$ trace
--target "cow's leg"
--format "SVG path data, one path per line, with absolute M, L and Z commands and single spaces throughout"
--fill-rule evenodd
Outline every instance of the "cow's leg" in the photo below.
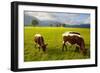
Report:
M 85 54 L 84 48 L 85 49 L 81 44 L 79 49 L 80 53 L 82 53 L 84 56 Z
M 35 43 L 34 47 L 37 48 L 37 44 Z
M 88 51 L 86 51 L 84 46 L 81 46 L 80 48 L 80 52 L 84 55 L 86 55 L 86 52 Z
M 79 52 L 79 50 L 80 46 L 76 44 L 75 43 L 76 49 L 75 47 L 75 52 Z
M 39 52 L 40 50 L 40 46 L 38 46 Z
M 79 52 L 79 48 L 81 47 L 77 46 L 76 45 L 75 52 Z
M 80 52 L 84 55 L 86 55 L 85 44 L 84 40 L 82 38 L 80 45 Z
M 46 49 L 42 48 L 44 53 L 46 52 Z
M 62 51 L 64 51 L 65 43 L 63 40 Z
M 83 54 L 85 51 L 85 45 L 84 40 L 82 43 L 81 41 L 81 46 L 80 47 Z
M 67 52 L 67 47 L 69 44 L 71 48 L 71 44 L 67 41 L 65 45 L 66 50 Z
M 79 48 L 79 52 L 82 53 L 82 46 L 80 44 L 78 48 L 77 46 L 76 49 Z
M 67 45 L 65 45 L 65 48 L 67 52 Z

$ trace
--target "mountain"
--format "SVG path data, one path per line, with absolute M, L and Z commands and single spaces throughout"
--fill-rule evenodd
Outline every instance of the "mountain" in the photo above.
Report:
M 64 23 L 61 22 L 57 20 L 40 20 L 37 18 L 33 16 L 26 14 L 24 16 L 24 24 L 25 26 L 29 26 L 33 24 L 31 24 L 32 22 L 32 20 L 37 20 L 39 24 L 37 25 L 40 26 L 52 26 L 50 25 L 55 26 L 56 26 L 60 24 L 64 24 Z M 90 28 L 90 24 L 65 24 L 66 25 L 63 27 L 70 27 L 75 28 L 73 27 L 86 28 Z
M 75 28 L 73 27 L 84 28 L 90 28 L 90 24 L 82 24 L 70 25 L 68 24 L 64 27 L 70 27 Z
M 33 20 L 37 20 L 39 22 L 38 26 L 50 26 L 52 24 L 54 27 L 56 24 L 60 24 L 60 22 L 53 20 L 40 20 L 37 18 L 33 16 L 31 16 L 27 14 L 25 14 L 24 17 L 24 25 L 26 26 L 31 25 L 32 21 Z
M 30 25 L 31 25 L 33 19 L 34 20 L 40 21 L 38 19 L 32 16 L 25 14 L 24 15 L 24 24 L 25 26 Z

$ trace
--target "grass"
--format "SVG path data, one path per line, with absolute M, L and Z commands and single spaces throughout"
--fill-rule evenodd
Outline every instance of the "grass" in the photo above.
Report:
M 69 60 L 73 59 L 71 60 L 76 59 L 85 59 L 90 58 L 89 52 L 90 50 L 90 29 L 88 28 L 71 28 L 55 27 L 24 27 L 24 60 L 25 62 L 32 61 L 41 61 L 56 60 L 67 60 L 71 59 Z M 74 31 L 79 32 L 84 39 L 85 41 L 85 48 L 88 50 L 86 55 L 84 55 L 78 52 L 75 52 L 75 47 L 73 46 L 68 46 L 68 51 L 62 52 L 62 35 L 65 31 L 66 32 L 69 31 Z M 35 44 L 33 38 L 34 40 L 34 35 L 37 33 L 41 34 L 44 38 L 45 42 L 46 43 L 48 44 L 47 49 L 48 49 L 46 53 L 43 53 L 41 49 L 40 53 L 37 47 L 36 49 L 34 45 Z

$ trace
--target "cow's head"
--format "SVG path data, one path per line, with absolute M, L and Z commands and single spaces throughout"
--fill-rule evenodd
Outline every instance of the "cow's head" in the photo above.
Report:
M 49 44 L 45 44 L 43 45 L 42 46 L 44 52 L 45 52 L 47 48 L 47 45 Z

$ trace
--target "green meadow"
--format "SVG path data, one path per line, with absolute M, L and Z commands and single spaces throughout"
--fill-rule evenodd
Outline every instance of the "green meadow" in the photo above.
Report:
M 90 28 L 72 28 L 56 27 L 31 27 L 27 26 L 25 27 L 24 28 L 24 60 L 25 62 L 34 61 L 46 61 L 51 60 L 49 61 L 54 60 L 67 60 L 82 59 L 86 59 L 90 58 Z M 84 39 L 85 43 L 85 47 L 87 50 L 87 54 L 85 55 L 81 54 L 83 53 L 77 52 L 75 50 L 75 46 L 70 46 L 69 44 L 67 48 L 69 49 L 66 51 L 62 52 L 62 35 L 65 31 L 66 32 L 68 31 L 74 31 L 79 32 Z M 47 46 L 47 52 L 45 53 L 42 52 L 42 49 L 40 52 L 38 48 L 35 48 L 34 35 L 38 33 L 41 34 L 44 38 L 45 43 L 49 44 Z

